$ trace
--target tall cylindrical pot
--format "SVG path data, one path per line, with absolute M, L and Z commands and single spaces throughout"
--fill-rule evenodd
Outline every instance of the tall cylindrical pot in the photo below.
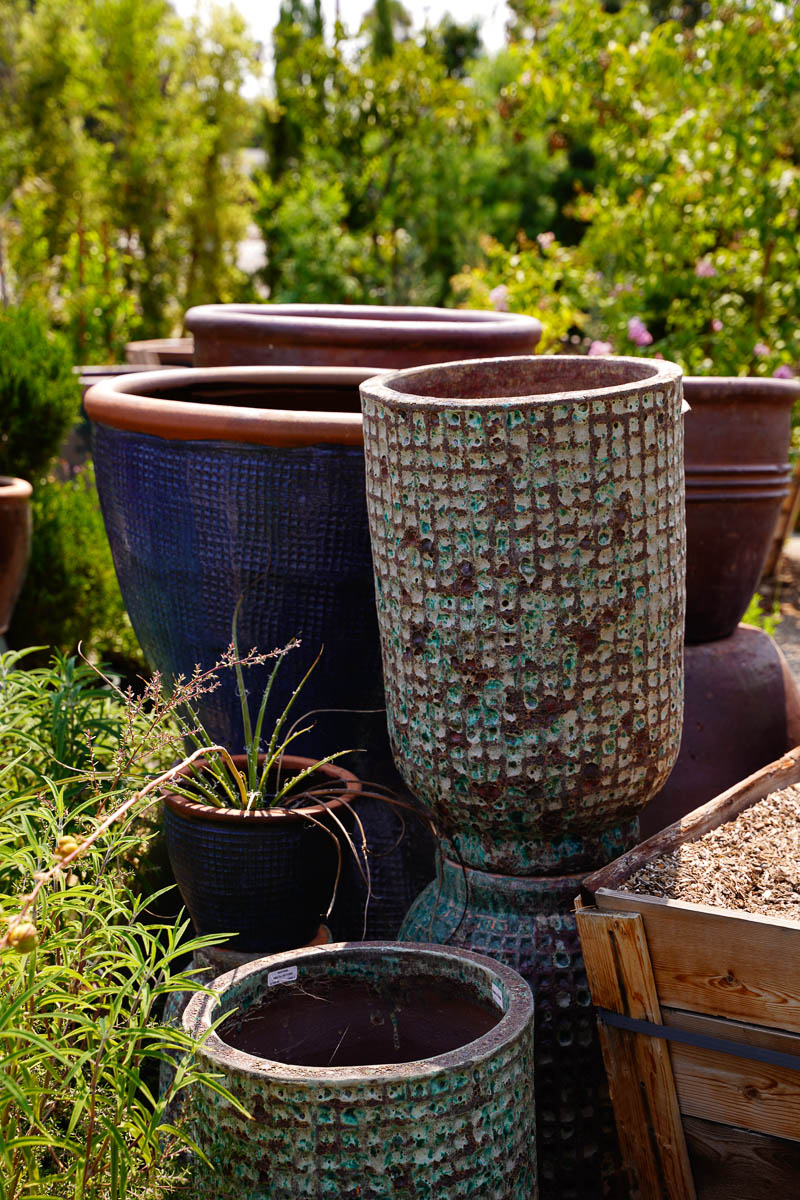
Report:
M 337 944 L 262 959 L 215 980 L 212 995 L 196 995 L 184 1013 L 184 1029 L 203 1040 L 195 1056 L 252 1115 L 249 1120 L 211 1090 L 195 1085 L 191 1098 L 193 1133 L 214 1171 L 198 1168 L 203 1195 L 212 1200 L 299 1200 L 303 1197 L 424 1200 L 537 1200 L 532 1084 L 533 1004 L 529 987 L 517 974 L 490 959 L 445 947 L 365 943 Z M 237 1012 L 211 1033 L 212 1023 L 233 1008 Z
M 635 841 L 637 814 L 666 778 L 677 755 L 681 729 L 685 550 L 681 378 L 679 368 L 662 360 L 541 357 L 447 364 L 379 377 L 362 385 L 367 493 L 390 734 L 396 762 L 411 791 L 426 803 L 452 847 L 452 857 L 480 870 L 521 875 L 568 873 L 605 861 L 613 846 Z
M 792 408 L 800 397 L 800 381 L 756 378 L 697 377 L 684 380 L 685 396 L 690 408 L 685 425 L 687 560 L 686 642 L 695 644 L 729 636 L 743 616 L 761 578 L 781 508 L 792 484 L 789 451 Z
M 541 334 L 541 324 L 533 317 L 517 314 L 429 307 L 312 304 L 215 304 L 190 308 L 185 317 L 186 328 L 194 335 L 194 366 L 274 365 L 285 364 L 355 366 L 370 365 L 379 368 L 396 368 L 461 359 L 533 353 Z

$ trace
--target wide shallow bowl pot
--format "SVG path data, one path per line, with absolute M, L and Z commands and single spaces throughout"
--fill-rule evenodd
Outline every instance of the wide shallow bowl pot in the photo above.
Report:
M 32 526 L 30 503 L 32 488 L 30 483 L 21 479 L 0 475 L 0 636 L 8 630 L 13 610 L 24 582 L 30 553 Z
M 161 338 L 134 341 L 126 344 L 125 356 L 128 363 L 169 367 L 192 367 L 194 354 L 193 338 Z
M 92 422 L 98 491 L 122 595 L 146 657 L 168 682 L 176 675 L 190 676 L 197 662 L 208 669 L 230 643 L 233 614 L 241 598 L 238 626 L 239 646 L 270 651 L 299 636 L 302 644 L 282 664 L 271 698 L 271 716 L 278 714 L 321 650 L 323 654 L 295 706 L 292 719 L 312 709 L 383 709 L 383 691 L 365 498 L 361 423 L 357 385 L 369 373 L 363 369 L 282 368 L 155 371 L 107 381 L 93 388 L 84 402 Z M 383 715 L 359 717 L 320 713 L 312 739 L 295 743 L 296 751 L 319 755 L 386 742 Z M 199 714 L 211 738 L 233 749 L 244 750 L 240 708 L 233 671 L 226 671 L 217 690 L 199 699 Z M 259 698 L 273 665 L 271 661 L 247 673 L 249 694 Z
M 244 810 L 212 807 L 173 793 L 164 796 L 164 827 L 169 859 L 180 893 L 199 934 L 235 932 L 229 945 L 235 950 L 268 953 L 306 944 L 314 937 L 333 894 L 338 858 L 336 839 L 339 828 L 329 810 L 337 815 L 339 823 L 348 823 L 348 804 L 357 798 L 362 788 L 356 776 L 334 763 L 321 765 L 317 771 L 334 785 L 324 804 L 312 801 L 302 807 Z M 286 755 L 283 760 L 284 773 L 292 774 L 312 765 L 315 760 Z M 245 759 L 237 755 L 233 761 L 242 770 Z
M 792 407 L 800 397 L 800 384 L 789 379 L 721 378 L 686 378 L 683 391 L 692 411 L 686 417 L 685 446 L 687 553 L 687 590 L 686 641 L 699 644 L 730 635 L 745 612 L 761 576 L 769 552 L 781 506 L 791 487 L 791 471 L 788 459 Z
M 391 943 L 334 944 L 264 959 L 215 980 L 212 995 L 195 995 L 184 1013 L 184 1029 L 203 1040 L 196 1056 L 253 1116 L 251 1121 L 206 1088 L 192 1089 L 194 1137 L 216 1170 L 202 1178 L 202 1194 L 220 1200 L 297 1200 L 301 1197 L 425 1200 L 534 1200 L 536 1196 L 533 1072 L 533 1004 L 529 987 L 516 973 L 487 958 L 449 948 Z M 211 1025 L 233 1008 L 237 1012 L 211 1033 Z
M 384 368 L 396 368 L 461 359 L 532 353 L 541 335 L 541 324 L 534 318 L 518 314 L 426 307 L 284 304 L 214 304 L 189 309 L 184 324 L 194 334 L 196 367 L 257 364 L 368 365 Z
M 573 870 L 607 859 L 611 847 L 635 838 L 635 816 L 668 775 L 678 750 L 681 727 L 685 557 L 681 377 L 677 366 L 657 360 L 543 356 L 437 366 L 378 377 L 362 385 L 368 504 L 390 733 L 396 762 L 410 789 L 426 803 L 463 862 L 479 869 L 519 875 Z

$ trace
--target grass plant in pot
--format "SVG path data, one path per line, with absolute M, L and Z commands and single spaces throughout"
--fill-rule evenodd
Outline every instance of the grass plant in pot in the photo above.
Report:
M 202 1086 L 192 1088 L 190 1125 L 213 1171 L 198 1162 L 197 1194 L 218 1200 L 297 1200 L 301 1197 L 435 1200 L 537 1200 L 532 1078 L 533 1002 L 529 988 L 518 974 L 487 958 L 448 947 L 367 942 L 302 950 L 262 959 L 218 978 L 199 1003 L 192 1000 L 184 1014 L 184 1028 L 200 1041 L 196 1059 L 205 1071 L 213 1072 L 248 1115 Z
M 236 673 L 247 752 L 238 756 L 211 742 L 191 707 L 183 717 L 187 739 L 203 755 L 187 766 L 164 797 L 164 826 L 170 863 L 180 891 L 199 933 L 235 933 L 229 946 L 237 951 L 268 953 L 304 945 L 313 939 L 333 905 L 342 868 L 343 843 L 356 852 L 347 829 L 359 820 L 350 806 L 363 790 L 357 777 L 334 761 L 347 753 L 346 749 L 315 759 L 288 754 L 291 744 L 313 727 L 302 719 L 289 725 L 290 714 L 305 682 L 304 678 L 266 734 L 265 726 L 270 696 L 284 660 L 296 643 L 266 657 L 275 660 L 254 721 L 251 717 L 234 621 L 232 670 Z

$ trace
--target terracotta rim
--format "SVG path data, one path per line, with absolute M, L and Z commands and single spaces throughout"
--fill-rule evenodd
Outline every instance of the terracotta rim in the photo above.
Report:
M 694 402 L 723 405 L 743 398 L 761 403 L 773 403 L 781 406 L 800 398 L 800 380 L 793 380 L 746 376 L 739 377 L 719 376 L 686 376 L 683 381 L 686 398 L 690 405 Z
M 31 484 L 27 481 L 16 477 L 0 476 L 0 502 L 28 500 L 31 497 L 33 489 Z
M 85 396 L 84 406 L 91 421 L 117 429 L 181 441 L 209 440 L 289 447 L 329 443 L 357 446 L 363 444 L 362 418 L 359 412 L 302 411 L 278 408 L 261 408 L 158 397 L 151 392 L 231 384 L 278 390 L 295 386 L 314 389 L 351 388 L 355 391 L 359 384 L 381 372 L 379 367 L 323 367 L 265 366 L 168 369 L 127 374 L 97 382 Z
M 249 812 L 230 808 L 218 808 L 188 799 L 174 793 L 168 793 L 163 796 L 163 802 L 173 813 L 188 819 L 206 822 L 263 827 L 267 823 L 294 821 L 301 821 L 307 816 L 318 818 L 324 815 L 329 807 L 343 807 L 355 800 L 361 792 L 361 781 L 351 772 L 335 763 L 329 763 L 318 766 L 318 772 L 346 785 L 344 794 L 331 798 L 326 805 L 317 803 L 298 809 L 273 808 L 269 809 L 255 809 Z M 284 755 L 283 766 L 290 771 L 298 770 L 315 765 L 316 760 L 303 757 Z M 237 767 L 243 767 L 246 756 L 242 755 L 231 755 Z M 202 765 L 204 760 L 200 759 L 197 765 Z
M 201 337 L 215 330 L 234 340 L 249 340 L 253 337 L 279 343 L 291 342 L 300 345 L 310 342 L 322 345 L 349 345 L 384 348 L 397 342 L 397 324 L 403 324 L 406 338 L 419 346 L 440 344 L 444 338 L 451 347 L 460 343 L 462 329 L 465 347 L 485 339 L 489 344 L 499 333 L 526 343 L 539 340 L 542 324 L 535 318 L 521 314 L 481 310 L 404 306 L 322 305 L 293 304 L 277 305 L 220 304 L 198 306 L 189 310 L 185 317 L 185 327 Z
M 331 1084 L 362 1084 L 379 1077 L 381 1084 L 408 1080 L 410 1067 L 415 1077 L 426 1077 L 488 1059 L 523 1033 L 533 1014 L 533 995 L 528 985 L 517 972 L 495 960 L 471 951 L 424 943 L 384 942 L 336 943 L 331 945 L 284 952 L 257 960 L 218 977 L 211 986 L 212 994 L 197 994 L 190 1000 L 183 1017 L 183 1027 L 194 1036 L 202 1036 L 219 1013 L 214 1013 L 220 993 L 249 975 L 312 962 L 322 962 L 331 957 L 373 958 L 379 963 L 382 952 L 430 960 L 432 967 L 443 957 L 469 961 L 473 968 L 473 976 L 484 976 L 487 996 L 492 994 L 492 984 L 503 986 L 507 1006 L 495 1026 L 484 1035 L 448 1053 L 401 1064 L 373 1064 L 357 1067 L 300 1067 L 255 1056 L 229 1046 L 213 1031 L 203 1038 L 203 1051 L 226 1068 L 309 1086 Z
M 664 360 L 631 357 L 593 358 L 586 356 L 552 355 L 528 355 L 488 359 L 479 359 L 386 372 L 362 385 L 362 395 L 367 395 L 393 408 L 424 408 L 434 410 L 445 410 L 457 405 L 469 405 L 471 409 L 492 408 L 510 408 L 533 404 L 560 404 L 646 393 L 654 387 L 675 382 L 680 383 L 682 372 L 678 365 Z M 630 379 L 622 382 L 595 386 L 578 386 L 561 391 L 525 392 L 510 394 L 450 397 L 443 397 L 425 389 L 438 378 L 457 371 L 462 375 L 479 374 L 480 368 L 528 364 L 533 373 L 555 366 L 568 382 L 570 369 L 586 374 L 594 372 L 600 380 L 619 367 L 630 373 Z

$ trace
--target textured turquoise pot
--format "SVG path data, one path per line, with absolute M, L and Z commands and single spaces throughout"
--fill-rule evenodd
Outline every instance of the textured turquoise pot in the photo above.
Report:
M 523 975 L 535 995 L 535 1087 L 539 1189 L 544 1200 L 628 1200 L 628 1190 L 621 1164 L 613 1115 L 573 908 L 583 875 L 518 877 L 489 874 L 466 868 L 445 859 L 438 879 L 424 890 L 407 914 L 399 935 L 406 941 L 437 942 L 486 954 Z
M 184 1029 L 203 1040 L 196 1056 L 253 1115 L 251 1121 L 208 1089 L 196 1088 L 192 1096 L 192 1132 L 215 1171 L 198 1166 L 197 1192 L 210 1200 L 297 1200 L 301 1197 L 371 1200 L 537 1200 L 532 1072 L 533 1003 L 529 987 L 515 972 L 484 957 L 451 948 L 393 943 L 342 944 L 271 956 L 216 979 L 212 995 L 195 995 L 184 1013 Z M 477 1011 L 490 1028 L 475 1039 L 429 1057 L 362 1065 L 318 1066 L 266 1059 L 230 1044 L 245 1037 L 258 1018 L 272 1037 L 295 1042 L 298 1058 L 314 1038 L 302 1025 L 306 1006 L 321 1015 L 315 1035 L 329 1041 L 332 1059 L 361 1037 L 387 1036 L 401 1058 L 410 1032 L 415 1052 L 428 1040 L 434 1047 L 453 1032 L 453 1013 L 462 1004 Z M 233 1009 L 237 1012 L 211 1033 L 211 1024 Z M 419 1015 L 409 1023 L 408 1012 L 416 1003 Z M 442 1018 L 430 996 L 440 996 Z M 300 1035 L 292 1024 L 300 1018 Z
M 685 547 L 681 373 L 676 365 L 656 360 L 544 356 L 443 364 L 379 376 L 361 385 L 369 517 L 389 727 L 394 759 L 410 790 L 426 804 L 453 849 L 451 856 L 481 870 L 520 875 L 576 871 L 605 860 L 611 846 L 635 842 L 637 813 L 666 779 L 677 755 L 681 736 Z

